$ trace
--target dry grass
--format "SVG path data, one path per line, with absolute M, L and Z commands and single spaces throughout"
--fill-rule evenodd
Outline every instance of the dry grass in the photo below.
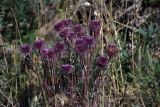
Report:
M 119 49 L 119 55 L 109 64 L 109 68 L 104 70 L 103 75 L 98 78 L 103 81 L 97 85 L 99 86 L 95 93 L 93 87 L 89 89 L 89 102 L 90 107 L 129 107 L 133 106 L 148 107 L 160 107 L 159 94 L 159 87 L 157 82 L 160 78 L 156 75 L 160 72 L 159 68 L 160 62 L 159 64 L 158 58 L 159 54 L 155 53 L 154 54 L 155 57 L 152 56 L 152 48 L 150 48 L 146 42 L 148 40 L 142 40 L 141 36 L 137 30 L 141 27 L 149 25 L 152 22 L 147 20 L 153 15 L 150 13 L 142 10 L 142 0 L 137 1 L 127 0 L 117 1 L 110 0 L 106 3 L 102 0 L 89 0 L 93 2 L 90 5 L 88 1 L 82 0 L 78 1 L 74 0 L 70 1 L 65 0 L 61 0 L 50 6 L 44 5 L 43 0 L 40 0 L 40 7 L 38 11 L 37 10 L 38 15 L 36 19 L 38 23 L 38 28 L 35 30 L 36 38 L 43 37 L 50 43 L 57 41 L 56 35 L 57 35 L 55 31 L 53 31 L 53 25 L 56 21 L 61 19 L 70 18 L 74 23 L 78 23 L 83 19 L 83 25 L 88 31 L 87 26 L 91 20 L 91 16 L 98 18 L 101 22 L 101 30 L 99 40 L 98 53 L 103 54 L 106 50 L 104 45 L 114 42 L 118 45 Z M 43 86 L 43 67 L 41 66 L 42 62 L 38 56 L 33 56 L 34 69 L 22 68 L 23 60 L 19 51 L 19 44 L 16 40 L 8 46 L 4 45 L 8 43 L 3 39 L 3 36 L 0 32 L 0 97 L 0 106 L 5 107 L 27 107 L 83 107 L 86 99 L 83 98 L 83 95 L 79 88 L 83 88 L 80 86 L 74 86 L 74 91 L 71 95 L 65 92 L 67 90 L 59 91 L 58 89 L 57 93 L 54 93 L 54 96 L 48 97 Z M 16 32 L 20 41 L 20 45 L 22 41 L 21 38 L 22 36 L 19 31 L 20 31 L 16 17 L 13 9 L 12 12 L 14 17 L 17 29 Z M 77 19 L 77 12 L 80 12 L 82 19 Z M 156 32 L 155 37 L 159 38 L 158 32 Z M 148 7 L 146 10 L 150 9 L 151 11 L 155 10 Z M 56 77 L 57 81 L 55 83 L 60 79 L 60 77 Z M 54 12 L 54 15 L 49 14 L 50 12 Z M 62 5 L 63 9 L 58 8 Z M 159 43 L 159 40 L 155 41 L 157 43 Z M 94 84 L 93 80 L 90 84 Z M 99 102 L 96 106 L 95 102 Z M 160 27 L 157 25 L 158 29 Z M 95 100 L 98 98 L 98 101 Z

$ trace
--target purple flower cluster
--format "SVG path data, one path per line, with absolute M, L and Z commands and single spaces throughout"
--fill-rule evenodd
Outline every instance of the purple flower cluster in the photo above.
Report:
M 97 65 L 101 68 L 103 68 L 108 65 L 109 61 L 109 58 L 106 56 L 99 56 L 97 60 Z
M 98 20 L 92 20 L 90 24 L 90 29 L 93 31 L 99 31 L 100 29 L 100 21 Z
M 75 34 L 71 28 L 66 28 L 60 32 L 60 37 L 65 38 L 63 39 L 69 38 L 71 41 L 72 39 L 75 35 Z
M 61 20 L 55 23 L 54 28 L 55 31 L 57 31 L 59 37 L 57 38 L 58 42 L 54 43 L 54 45 L 50 47 L 46 43 L 44 39 L 40 38 L 34 41 L 33 45 L 26 44 L 22 45 L 20 50 L 23 55 L 31 55 L 31 52 L 39 58 L 36 59 L 41 60 L 40 63 L 36 63 L 35 65 L 37 65 L 41 64 L 42 68 L 43 68 L 44 72 L 41 77 L 44 79 L 44 88 L 48 93 L 48 97 L 51 93 L 52 91 L 54 95 L 57 92 L 51 88 L 52 89 L 47 89 L 48 86 L 53 87 L 52 85 L 53 85 L 57 88 L 64 88 L 64 86 L 60 84 L 62 83 L 63 85 L 63 80 L 67 87 L 68 86 L 71 93 L 73 92 L 73 87 L 76 87 L 75 83 L 81 81 L 82 81 L 83 95 L 84 99 L 89 98 L 89 94 L 88 94 L 90 86 L 90 78 L 92 74 L 91 71 L 93 70 L 92 63 L 95 59 L 95 55 L 94 52 L 96 52 L 100 49 L 96 47 L 96 42 L 97 42 L 101 27 L 101 24 L 99 20 L 92 20 L 89 24 L 89 30 L 91 31 L 89 35 L 85 28 L 85 27 L 80 24 L 76 24 L 74 25 L 70 19 L 64 19 L 66 20 Z M 108 44 L 104 50 L 107 52 L 103 54 L 105 55 L 99 55 L 96 59 L 96 64 L 99 68 L 99 70 L 104 71 L 110 62 L 111 59 L 117 56 L 118 52 L 119 52 L 118 47 L 114 44 Z M 97 78 L 97 89 L 99 86 L 99 82 L 101 82 L 101 75 L 99 75 L 95 78 Z M 75 69 L 74 65 L 80 68 L 80 70 L 79 69 Z M 75 71 L 81 71 L 80 73 L 74 72 Z M 66 81 L 64 77 L 68 77 Z M 81 57 L 77 57 L 77 53 L 79 56 Z M 60 75 L 59 76 L 59 72 L 56 71 L 60 71 Z M 34 64 L 34 60 L 33 63 L 31 64 Z
M 36 39 L 33 45 L 34 48 L 40 50 L 41 50 L 46 47 L 46 44 L 44 39 L 38 39 L 37 41 Z
M 38 50 L 38 54 L 40 55 L 43 60 L 47 60 L 49 61 L 57 59 L 57 55 L 63 51 L 64 49 L 64 44 L 61 42 L 56 43 L 54 47 L 47 47 L 45 40 L 41 38 L 40 38 L 36 40 L 35 40 L 32 46 L 28 44 L 24 44 L 22 45 L 20 51 L 21 49 L 21 53 L 24 55 L 31 55 L 32 51 L 35 50 L 35 51 Z
M 50 60 L 55 60 L 56 56 L 56 54 L 54 48 L 46 48 L 42 50 L 41 51 L 41 56 L 43 59 Z
M 21 52 L 25 55 L 30 55 L 32 52 L 32 48 L 39 51 L 38 52 L 38 53 L 42 59 L 42 60 L 51 61 L 56 61 L 61 55 L 61 53 L 66 49 L 64 48 L 70 45 L 66 45 L 66 41 L 68 41 L 69 40 L 72 46 L 71 49 L 72 49 L 81 56 L 85 55 L 87 52 L 91 52 L 90 50 L 96 47 L 96 39 L 99 34 L 101 25 L 99 20 L 92 20 L 89 25 L 90 30 L 93 32 L 93 35 L 88 35 L 84 28 L 81 24 L 76 24 L 74 25 L 70 19 L 64 19 L 66 20 L 62 20 L 55 23 L 54 28 L 59 34 L 60 38 L 63 39 L 59 42 L 55 43 L 56 44 L 52 47 L 47 47 L 45 40 L 41 38 L 37 39 L 33 44 L 33 46 L 28 45 L 30 44 L 25 44 L 21 46 Z M 110 44 L 106 46 L 107 50 L 107 55 L 105 56 L 99 56 L 97 59 L 97 65 L 102 68 L 103 68 L 108 65 L 110 59 L 114 57 L 118 54 L 118 49 L 116 45 L 114 44 Z M 69 64 L 65 64 L 61 66 L 62 71 L 66 71 L 66 72 L 70 73 L 72 68 L 74 67 Z
M 77 53 L 81 55 L 88 50 L 95 46 L 95 44 L 94 46 L 95 42 L 94 38 L 88 35 L 86 35 L 81 37 L 80 37 L 75 40 L 75 49 Z
M 96 38 L 99 36 L 101 25 L 100 26 L 100 21 L 98 20 L 93 20 L 91 21 L 89 27 L 90 25 L 90 30 L 92 31 L 92 35 Z
M 54 25 L 54 29 L 59 32 L 59 36 L 65 40 L 68 38 L 68 40 L 70 40 L 73 44 L 75 48 L 75 51 L 79 54 L 81 55 L 82 54 L 88 50 L 94 47 L 95 45 L 95 38 L 92 36 L 88 35 L 81 24 L 75 24 L 75 25 L 70 21 L 72 20 L 67 19 L 65 20 L 63 20 L 58 22 Z M 100 28 L 100 22 L 98 20 L 94 21 L 92 22 L 94 23 L 90 23 L 94 25 L 95 26 L 91 26 L 90 25 L 91 29 L 98 31 Z M 96 28 L 96 24 L 98 25 Z M 97 23 L 99 22 L 99 24 Z
M 117 56 L 118 52 L 118 47 L 114 44 L 109 44 L 107 47 L 107 53 L 110 58 Z
M 61 53 L 64 49 L 65 48 L 63 43 L 61 42 L 57 42 L 55 45 L 54 50 L 55 52 L 60 53 Z
M 61 42 L 57 42 L 55 45 L 55 46 L 49 48 L 45 48 L 40 51 L 40 56 L 41 54 L 42 59 L 49 61 L 55 61 L 59 58 L 59 54 L 61 54 L 64 50 L 65 48 L 63 43 Z
M 76 33 L 83 32 L 83 26 L 81 24 L 77 24 L 74 26 L 74 30 Z
M 55 22 L 54 29 L 54 30 L 58 31 L 62 31 L 64 28 L 72 26 L 72 23 L 70 19 L 65 19 L 67 20 L 62 20 L 57 22 L 56 24 Z
M 99 56 L 97 60 L 97 65 L 101 68 L 103 68 L 108 65 L 110 59 L 116 57 L 118 54 L 118 47 L 114 44 L 111 44 L 107 45 L 106 49 L 107 47 L 107 56 Z
M 32 51 L 32 47 L 28 44 L 24 44 L 22 45 L 20 50 L 23 55 L 30 55 Z

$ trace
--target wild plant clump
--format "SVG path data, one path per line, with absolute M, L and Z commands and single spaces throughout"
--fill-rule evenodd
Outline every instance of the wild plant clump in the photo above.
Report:
M 28 70 L 30 70 L 36 74 L 38 78 L 38 87 L 43 90 L 38 91 L 43 94 L 43 98 L 45 105 L 52 105 L 57 106 L 56 97 L 57 95 L 63 93 L 72 100 L 70 104 L 73 106 L 79 105 L 86 107 L 100 105 L 102 100 L 101 96 L 106 97 L 103 95 L 105 94 L 101 95 L 104 90 L 104 81 L 106 77 L 104 77 L 105 73 L 108 73 L 111 64 L 117 56 L 119 52 L 119 50 L 116 43 L 109 44 L 105 44 L 101 47 L 98 45 L 100 41 L 101 37 L 100 31 L 101 29 L 101 23 L 98 19 L 92 20 L 89 24 L 87 28 L 80 24 L 73 24 L 71 19 L 64 19 L 66 20 L 61 20 L 55 23 L 54 29 L 58 34 L 59 41 L 55 43 L 51 46 L 42 38 L 37 39 L 33 44 L 23 44 L 20 49 L 24 60 L 29 59 L 24 65 L 25 72 L 29 73 Z M 106 53 L 101 52 L 102 48 Z M 88 33 L 87 31 L 88 28 Z

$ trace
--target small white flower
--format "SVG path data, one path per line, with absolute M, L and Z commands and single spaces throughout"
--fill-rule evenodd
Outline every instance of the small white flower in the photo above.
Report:
M 98 16 L 98 13 L 95 9 L 94 14 L 96 16 Z
M 86 6 L 90 6 L 92 5 L 88 2 L 84 2 L 86 3 L 84 3 L 82 4 Z

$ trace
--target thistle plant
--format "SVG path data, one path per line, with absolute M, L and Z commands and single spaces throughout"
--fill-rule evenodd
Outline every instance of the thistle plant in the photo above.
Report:
M 39 79 L 41 79 L 44 81 L 38 80 L 42 82 L 40 86 L 38 87 L 42 87 L 42 90 L 44 94 L 44 98 L 42 99 L 45 99 L 46 105 L 51 103 L 52 106 L 56 106 L 56 102 L 55 97 L 59 92 L 63 92 L 70 93 L 70 97 L 72 98 L 76 95 L 77 96 L 82 96 L 80 100 L 83 100 L 82 104 L 78 104 L 85 106 L 83 107 L 88 107 L 95 104 L 90 103 L 94 101 L 97 103 L 100 102 L 99 95 L 96 96 L 94 100 L 91 100 L 91 97 L 89 92 L 92 90 L 89 89 L 95 88 L 95 86 L 89 85 L 96 83 L 96 89 L 100 88 L 100 85 L 99 85 L 102 81 L 102 77 L 104 74 L 103 72 L 108 68 L 110 61 L 111 58 L 115 57 L 118 53 L 118 47 L 114 44 L 108 44 L 106 47 L 106 53 L 103 55 L 99 55 L 95 50 L 99 49 L 97 44 L 99 40 L 101 27 L 100 22 L 98 19 L 94 20 L 91 21 L 88 27 L 90 29 L 91 33 L 90 35 L 85 29 L 85 27 L 80 24 L 73 24 L 71 20 L 69 19 L 64 19 L 66 20 L 61 20 L 55 23 L 54 28 L 54 29 L 58 34 L 60 41 L 59 41 L 55 43 L 51 46 L 45 42 L 45 41 L 42 37 L 34 41 L 32 48 L 30 45 L 26 44 L 22 45 L 21 49 L 21 53 L 26 56 L 27 55 L 37 55 L 37 58 L 38 56 L 41 63 L 40 63 L 43 70 L 43 72 L 37 71 L 39 75 Z M 96 65 L 99 69 L 101 71 L 98 76 L 93 80 L 95 81 L 91 81 L 92 76 L 92 72 L 94 61 L 96 61 Z M 82 81 L 82 87 L 81 85 L 82 92 L 78 93 L 76 89 L 77 87 L 78 89 L 77 84 L 81 83 Z M 75 68 L 78 64 L 82 67 L 77 71 L 76 72 L 77 69 Z M 92 88 L 88 87 L 92 86 Z M 97 89 L 96 92 L 98 91 Z

